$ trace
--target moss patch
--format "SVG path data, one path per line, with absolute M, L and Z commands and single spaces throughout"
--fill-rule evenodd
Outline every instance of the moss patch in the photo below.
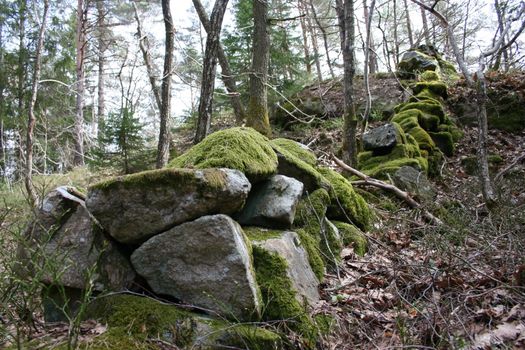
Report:
M 222 167 L 240 170 L 252 181 L 256 182 L 275 174 L 277 170 L 277 156 L 270 145 L 267 138 L 253 129 L 244 127 L 239 127 L 219 131 L 210 135 L 182 155 L 176 158 L 169 163 L 169 167 L 184 168 L 217 168 Z
M 431 151 L 435 148 L 435 144 L 434 142 L 430 136 L 423 128 L 419 127 L 415 127 L 410 130 L 409 133 L 417 142 L 419 146 L 420 149 Z
M 412 88 L 414 94 L 417 95 L 422 92 L 426 90 L 430 92 L 430 95 L 436 95 L 440 97 L 445 98 L 447 97 L 447 87 L 443 82 L 439 81 L 432 81 L 430 82 L 419 82 L 413 85 Z
M 328 218 L 338 219 L 351 222 L 365 231 L 369 229 L 371 224 L 373 215 L 368 205 L 362 197 L 355 192 L 351 184 L 347 179 L 337 172 L 328 168 L 321 168 L 320 172 L 329 180 L 332 185 L 331 191 L 329 192 L 331 200 L 327 213 Z
M 278 321 L 287 320 L 287 324 L 295 331 L 303 336 L 310 348 L 314 348 L 317 335 L 314 323 L 308 315 L 304 307 L 297 301 L 294 289 L 290 280 L 287 275 L 287 264 L 285 260 L 277 254 L 269 252 L 259 247 L 254 246 L 253 251 L 253 255 L 257 281 L 261 290 L 263 301 L 263 318 L 268 321 Z
M 343 241 L 344 246 L 350 246 L 350 245 L 354 248 L 354 252 L 358 255 L 363 256 L 367 251 L 368 247 L 368 243 L 366 237 L 363 232 L 353 225 L 344 222 L 334 221 L 333 223 L 338 229 Z
M 420 81 L 437 81 L 441 79 L 438 73 L 434 71 L 426 71 L 422 73 L 421 72 L 420 78 L 419 76 Z
M 455 148 L 453 138 L 451 133 L 444 131 L 440 132 L 428 132 L 428 133 L 439 149 L 447 156 L 452 156 L 454 152 Z
M 264 228 L 252 226 L 248 226 L 242 228 L 244 232 L 249 239 L 253 241 L 262 241 L 274 238 L 278 238 L 282 236 L 283 231 L 281 230 L 272 230 Z
M 417 169 L 421 169 L 421 166 L 417 159 L 411 158 L 402 158 L 398 159 L 392 160 L 385 163 L 378 163 L 375 167 L 371 167 L 366 169 L 362 169 L 363 173 L 371 177 L 382 179 L 388 179 L 387 174 L 392 174 L 396 171 L 403 166 L 411 166 Z
M 279 150 L 286 150 L 290 154 L 312 166 L 315 167 L 317 163 L 317 158 L 314 153 L 307 149 L 307 147 L 295 141 L 289 139 L 281 138 L 277 138 L 279 139 L 274 139 L 270 141 L 271 145 L 276 147 Z
M 320 245 L 320 235 L 318 231 L 317 232 L 313 231 L 316 229 L 306 230 L 305 228 L 296 230 L 303 246 L 308 254 L 308 260 L 313 272 L 320 282 L 322 282 L 324 278 L 324 274 L 326 270 L 326 266 L 321 254 Z
M 401 105 L 396 106 L 396 113 L 405 111 L 411 109 L 417 109 L 425 113 L 433 115 L 438 116 L 442 124 L 445 120 L 445 114 L 443 108 L 439 102 L 435 103 L 433 101 L 425 100 L 427 101 L 405 103 Z

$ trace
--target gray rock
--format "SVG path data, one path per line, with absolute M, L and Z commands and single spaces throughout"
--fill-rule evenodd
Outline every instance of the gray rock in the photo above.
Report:
M 375 156 L 376 155 L 388 154 L 393 147 L 397 145 L 400 140 L 399 132 L 395 126 L 391 123 L 388 123 L 384 125 L 373 129 L 364 134 L 362 139 L 363 145 L 364 150 L 369 151 L 373 151 Z
M 231 214 L 242 208 L 250 190 L 251 185 L 245 175 L 238 170 L 226 169 L 207 169 L 199 170 L 171 168 L 140 173 L 118 178 L 94 185 L 88 192 L 86 203 L 89 210 L 109 233 L 118 241 L 124 243 L 139 243 L 154 235 L 167 230 L 177 225 L 197 218 L 204 215 L 217 214 Z
M 296 207 L 302 195 L 304 186 L 299 180 L 282 175 L 274 175 L 273 177 L 257 185 L 251 192 L 246 202 L 245 206 L 236 219 L 240 224 L 266 227 L 273 228 L 290 228 L 294 220 Z
M 260 312 L 261 305 L 253 271 L 252 261 L 243 231 L 239 225 L 228 216 L 220 214 L 211 216 L 205 216 L 193 221 L 175 227 L 164 233 L 155 236 L 148 240 L 132 254 L 131 261 L 138 274 L 144 277 L 155 293 L 172 296 L 192 305 L 218 312 L 226 317 L 232 317 L 245 320 Z
M 421 51 L 417 50 L 408 50 L 402 57 L 398 65 L 398 69 L 399 73 L 403 76 L 413 76 L 414 74 L 428 70 L 435 71 L 439 69 L 439 63 L 437 59 L 430 55 Z
M 435 197 L 436 193 L 432 185 L 429 181 L 425 173 L 415 169 L 415 168 L 408 166 L 403 166 L 396 171 L 393 175 L 392 178 L 396 186 L 424 200 L 429 201 Z
M 86 209 L 82 200 L 71 195 L 66 188 L 62 187 L 49 193 L 43 202 L 42 209 L 34 220 L 25 231 L 26 244 L 19 247 L 19 258 L 23 266 L 20 270 L 25 274 L 32 275 L 47 284 L 61 285 L 69 288 L 120 291 L 130 287 L 135 278 L 135 274 L 128 260 L 120 251 L 116 245 L 93 220 Z M 93 281 L 93 286 L 86 286 L 87 280 Z
M 299 237 L 295 232 L 286 231 L 279 237 L 266 239 L 264 240 L 254 240 L 253 244 L 275 254 L 276 253 L 286 260 L 288 264 L 287 273 L 297 293 L 296 298 L 302 303 L 304 297 L 310 305 L 317 302 L 320 298 L 318 290 L 319 281 L 312 270 L 308 260 L 308 254 L 301 244 Z

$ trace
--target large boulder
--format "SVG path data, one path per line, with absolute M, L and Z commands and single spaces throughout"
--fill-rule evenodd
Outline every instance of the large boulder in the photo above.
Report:
M 403 76 L 413 77 L 417 73 L 428 71 L 435 71 L 439 68 L 439 64 L 438 60 L 434 57 L 430 55 L 419 50 L 410 50 L 405 52 L 402 57 L 398 64 L 398 72 Z
M 71 194 L 72 190 L 65 187 L 59 187 L 47 195 L 36 218 L 29 226 L 26 231 L 26 244 L 19 247 L 19 255 L 23 271 L 37 277 L 41 282 L 52 285 L 60 285 L 70 288 L 119 291 L 130 287 L 135 278 L 135 274 L 127 259 L 121 252 L 117 246 L 94 221 L 86 209 L 83 200 Z M 94 286 L 87 286 L 88 281 L 92 281 Z
M 144 172 L 117 178 L 96 184 L 89 188 L 86 203 L 87 207 L 112 237 L 123 243 L 139 243 L 154 235 L 162 232 L 184 222 L 192 220 L 204 215 L 217 214 L 231 214 L 242 208 L 251 188 L 249 181 L 240 171 L 229 169 L 205 169 L 201 170 L 185 169 L 164 169 Z
M 304 298 L 311 306 L 319 301 L 320 296 L 318 290 L 319 281 L 313 271 L 308 260 L 308 254 L 301 242 L 300 238 L 295 232 L 287 231 L 282 232 L 278 231 L 272 231 L 268 234 L 263 231 L 255 229 L 250 229 L 248 231 L 254 245 L 271 253 L 277 254 L 287 262 L 286 272 L 296 293 L 295 296 L 298 302 L 302 303 Z
M 153 237 L 147 241 L 132 254 L 131 261 L 138 274 L 145 278 L 149 285 L 155 293 L 174 297 L 195 306 L 215 311 L 226 317 L 245 320 L 260 313 L 261 305 L 258 289 L 253 272 L 250 247 L 240 226 L 228 216 L 220 214 L 211 216 L 204 216 L 194 221 L 185 223 Z
M 435 191 L 424 172 L 409 166 L 403 166 L 398 169 L 392 176 L 392 180 L 394 181 L 394 184 L 403 190 L 408 191 L 410 194 L 415 195 L 424 200 L 429 201 L 435 197 L 436 193 Z
M 272 178 L 255 186 L 255 187 L 250 193 L 245 206 L 238 216 L 237 221 L 243 225 L 250 225 L 274 228 L 289 228 L 293 223 L 298 202 L 303 192 L 304 185 L 298 180 L 282 175 L 274 175 Z
M 241 170 L 248 178 L 253 183 L 263 180 L 276 173 L 277 169 L 277 156 L 270 146 L 267 138 L 253 129 L 245 127 L 239 127 L 218 131 L 212 134 L 180 156 L 172 160 L 169 164 L 170 167 L 203 169 L 206 168 L 227 168 Z

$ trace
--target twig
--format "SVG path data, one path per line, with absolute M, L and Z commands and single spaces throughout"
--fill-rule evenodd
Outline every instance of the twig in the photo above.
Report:
M 439 225 L 443 225 L 443 223 L 440 219 L 436 217 L 427 210 L 423 208 L 421 204 L 416 201 L 406 192 L 393 185 L 387 183 L 377 179 L 372 178 L 365 174 L 351 167 L 335 156 L 333 154 L 332 157 L 337 165 L 363 180 L 361 183 L 383 189 L 393 193 L 399 198 L 403 200 L 412 208 L 417 209 L 422 209 L 423 217 L 432 223 Z
M 523 161 L 525 160 L 525 153 L 522 154 L 522 155 L 518 157 L 511 163 L 506 167 L 499 172 L 494 178 L 494 182 L 498 182 L 501 178 L 511 170 L 517 165 Z

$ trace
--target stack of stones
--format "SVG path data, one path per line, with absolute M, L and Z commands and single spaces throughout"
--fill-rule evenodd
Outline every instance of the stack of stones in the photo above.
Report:
M 426 174 L 437 176 L 443 160 L 443 155 L 450 156 L 454 153 L 454 144 L 462 135 L 459 130 L 445 113 L 444 102 L 447 97 L 447 87 L 445 82 L 458 76 L 454 68 L 450 63 L 443 60 L 435 50 L 425 46 L 406 52 L 398 66 L 401 75 L 410 78 L 417 77 L 418 81 L 411 84 L 412 95 L 407 102 L 402 103 L 395 107 L 395 114 L 387 125 L 378 130 L 372 130 L 363 137 L 364 152 L 358 154 L 358 167 L 367 174 L 374 177 L 384 178 L 405 166 L 410 166 Z M 388 138 L 389 144 L 375 141 L 383 138 Z M 385 131 L 391 133 L 389 137 L 377 135 Z
M 234 322 L 243 321 L 282 321 L 299 334 L 307 346 L 314 346 L 318 328 L 308 312 L 319 299 L 318 287 L 326 270 L 337 266 L 342 246 L 351 246 L 357 254 L 365 254 L 366 240 L 362 232 L 370 227 L 373 214 L 367 204 L 344 177 L 331 169 L 318 167 L 316 156 L 303 145 L 288 139 L 269 140 L 251 128 L 235 128 L 216 132 L 170 163 L 169 168 L 113 178 L 90 187 L 85 198 L 72 188 L 62 187 L 48 194 L 38 216 L 26 232 L 27 244 L 19 249 L 25 271 L 50 286 L 44 298 L 47 320 L 59 320 L 74 314 L 81 298 L 86 292 L 100 293 L 132 290 L 143 291 L 193 306 L 196 310 Z M 179 346 L 195 346 L 199 327 L 191 326 L 188 344 L 175 343 Z M 116 320 L 107 315 L 95 314 L 107 320 Z M 195 323 L 199 317 L 186 315 Z M 180 324 L 179 319 L 166 322 Z

